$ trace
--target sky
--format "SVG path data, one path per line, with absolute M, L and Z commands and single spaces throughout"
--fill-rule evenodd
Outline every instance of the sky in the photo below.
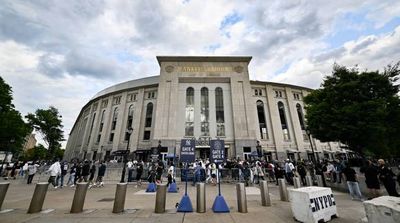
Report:
M 357 66 L 361 69 L 379 70 L 400 60 L 400 0 L 342 0 L 338 1 L 314 0 L 276 0 L 249 1 L 221 0 L 124 0 L 83 0 L 54 1 L 48 0 L 22 1 L 14 0 L 0 0 L 0 76 L 12 87 L 15 107 L 23 115 L 53 106 L 59 109 L 63 122 L 66 139 L 82 107 L 98 92 L 105 88 L 121 82 L 150 76 L 159 75 L 159 66 L 156 59 L 157 55 L 200 56 L 253 56 L 249 67 L 250 79 L 264 81 L 280 82 L 318 89 L 324 77 L 331 74 L 333 63 L 351 67 Z

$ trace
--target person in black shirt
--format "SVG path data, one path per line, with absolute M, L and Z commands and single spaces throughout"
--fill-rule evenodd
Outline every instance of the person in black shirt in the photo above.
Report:
M 385 165 L 385 161 L 383 159 L 379 159 L 378 161 L 379 167 L 379 179 L 381 180 L 385 187 L 389 195 L 389 196 L 393 196 L 398 197 L 400 196 L 397 191 L 396 188 L 396 184 L 394 178 L 395 175 L 390 168 Z
M 88 178 L 90 173 L 90 164 L 88 160 L 87 159 L 84 163 L 83 167 L 82 168 L 82 177 L 84 181 L 84 182 L 88 182 Z
M 345 168 L 342 172 L 344 175 L 348 186 L 349 192 L 353 200 L 356 199 L 362 201 L 364 200 L 360 191 L 357 179 L 357 175 L 354 169 L 351 168 L 347 162 L 345 166 Z
M 363 168 L 361 168 L 360 172 L 364 173 L 365 177 L 365 181 L 368 189 L 369 189 L 369 196 L 371 196 L 367 199 L 372 199 L 380 196 L 380 191 L 379 193 L 380 187 L 380 183 L 378 177 L 378 175 L 379 171 L 377 166 L 372 163 L 372 161 L 368 160 L 367 162 L 367 166 L 366 166 Z

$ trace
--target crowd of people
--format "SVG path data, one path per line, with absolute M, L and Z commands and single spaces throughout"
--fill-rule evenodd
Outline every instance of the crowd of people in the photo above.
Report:
M 323 185 L 327 187 L 327 181 L 340 184 L 345 181 L 352 199 L 365 200 L 359 188 L 359 176 L 353 167 L 345 160 L 324 160 L 314 163 L 308 160 L 292 161 L 288 159 L 284 161 L 273 161 L 269 162 L 257 159 L 247 160 L 233 159 L 219 165 L 212 163 L 207 159 L 198 159 L 194 162 L 187 165 L 190 171 L 183 173 L 185 177 L 190 178 L 193 186 L 198 182 L 204 182 L 212 185 L 216 185 L 220 179 L 225 178 L 227 174 L 231 180 L 244 182 L 246 186 L 257 184 L 262 180 L 267 180 L 270 182 L 275 182 L 278 186 L 278 179 L 286 179 L 287 184 L 294 185 L 293 177 L 299 177 L 302 185 L 306 187 L 306 176 L 310 175 L 314 180 L 316 175 L 321 175 Z M 4 179 L 13 179 L 22 177 L 26 178 L 27 184 L 31 184 L 36 172 L 49 174 L 48 182 L 52 184 L 55 188 L 62 188 L 66 186 L 74 187 L 79 182 L 85 182 L 89 183 L 89 187 L 100 187 L 104 186 L 103 180 L 107 167 L 107 163 L 103 161 L 91 161 L 87 160 L 79 161 L 75 160 L 71 162 L 55 160 L 53 163 L 39 162 L 16 162 L 12 164 L 5 164 L 1 166 L 0 172 Z M 182 170 L 186 167 L 181 163 L 167 162 L 163 161 L 151 162 L 144 162 L 140 160 L 130 160 L 126 163 L 128 182 L 136 182 L 136 186 L 141 187 L 144 170 L 147 170 L 145 178 L 148 182 L 157 183 L 161 183 L 166 177 L 168 185 L 175 181 L 176 173 L 175 165 L 178 165 Z M 400 185 L 400 176 L 397 176 L 386 164 L 384 160 L 380 159 L 378 160 L 368 160 L 365 165 L 360 168 L 359 172 L 365 175 L 365 184 L 369 191 L 367 198 L 369 199 L 377 197 L 381 195 L 380 190 L 382 184 L 390 196 L 400 196 L 396 189 L 396 178 Z

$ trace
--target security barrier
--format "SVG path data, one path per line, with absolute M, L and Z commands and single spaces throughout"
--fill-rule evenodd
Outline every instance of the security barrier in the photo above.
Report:
M 1 182 L 0 185 L 0 211 L 2 206 L 2 205 L 5 198 L 6 194 L 8 190 L 9 184 L 11 183 L 7 182 Z
M 206 197 L 205 184 L 203 183 L 197 183 L 196 186 L 197 195 L 196 198 L 196 211 L 199 213 L 205 213 L 206 211 Z
M 237 198 L 238 212 L 243 213 L 247 213 L 247 203 L 246 192 L 244 183 L 237 183 L 236 186 Z
M 156 197 L 155 204 L 155 213 L 164 213 L 165 211 L 166 202 L 167 188 L 166 184 L 159 184 L 161 185 L 157 185 Z
M 124 211 L 125 200 L 126 196 L 127 187 L 127 183 L 118 183 L 116 187 L 115 197 L 113 209 L 112 213 L 120 213 Z
M 47 182 L 39 182 L 41 183 L 37 183 L 31 200 L 29 208 L 27 213 L 36 213 L 41 211 L 45 198 L 48 188 L 49 183 Z
M 71 208 L 70 213 L 81 213 L 83 210 L 84 203 L 88 187 L 88 183 L 77 183 L 75 192 L 72 205 Z
M 288 195 L 287 188 L 286 184 L 285 179 L 278 179 L 279 189 L 280 193 L 280 197 L 281 201 L 288 201 Z
M 271 200 L 270 198 L 268 185 L 267 181 L 260 181 L 261 200 L 262 206 L 271 206 Z

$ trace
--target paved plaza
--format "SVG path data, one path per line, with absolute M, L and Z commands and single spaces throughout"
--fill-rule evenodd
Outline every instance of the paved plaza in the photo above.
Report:
M 247 198 L 248 213 L 239 213 L 237 207 L 235 184 L 225 183 L 221 185 L 222 193 L 226 200 L 230 209 L 230 213 L 214 213 L 211 209 L 215 196 L 217 195 L 218 187 L 210 185 L 206 185 L 206 205 L 207 209 L 206 213 L 177 213 L 175 206 L 180 200 L 184 192 L 184 183 L 178 183 L 179 193 L 167 193 L 166 213 L 162 214 L 154 214 L 155 200 L 155 193 L 145 193 L 145 185 L 141 188 L 137 188 L 132 184 L 128 185 L 125 206 L 126 212 L 122 214 L 113 214 L 112 212 L 116 183 L 108 183 L 102 188 L 91 188 L 87 193 L 84 208 L 84 212 L 79 214 L 71 214 L 69 213 L 73 199 L 75 188 L 65 187 L 61 189 L 55 189 L 50 185 L 43 207 L 44 212 L 35 214 L 26 214 L 33 193 L 35 185 L 27 185 L 21 180 L 12 180 L 3 204 L 2 210 L 9 209 L 14 209 L 13 211 L 0 214 L 0 222 L 4 223 L 23 222 L 55 222 L 59 223 L 68 222 L 110 222 L 114 223 L 123 222 L 198 222 L 244 222 L 248 223 L 253 222 L 296 222 L 294 221 L 289 202 L 280 201 L 279 190 L 275 184 L 269 184 L 272 206 L 268 207 L 261 206 L 260 191 L 258 187 L 250 187 L 246 188 Z M 351 200 L 348 194 L 336 191 L 333 191 L 338 209 L 339 218 L 331 220 L 334 222 L 360 222 L 365 216 L 364 208 L 361 202 Z M 195 211 L 196 205 L 196 188 L 190 185 L 188 185 L 188 192 Z

